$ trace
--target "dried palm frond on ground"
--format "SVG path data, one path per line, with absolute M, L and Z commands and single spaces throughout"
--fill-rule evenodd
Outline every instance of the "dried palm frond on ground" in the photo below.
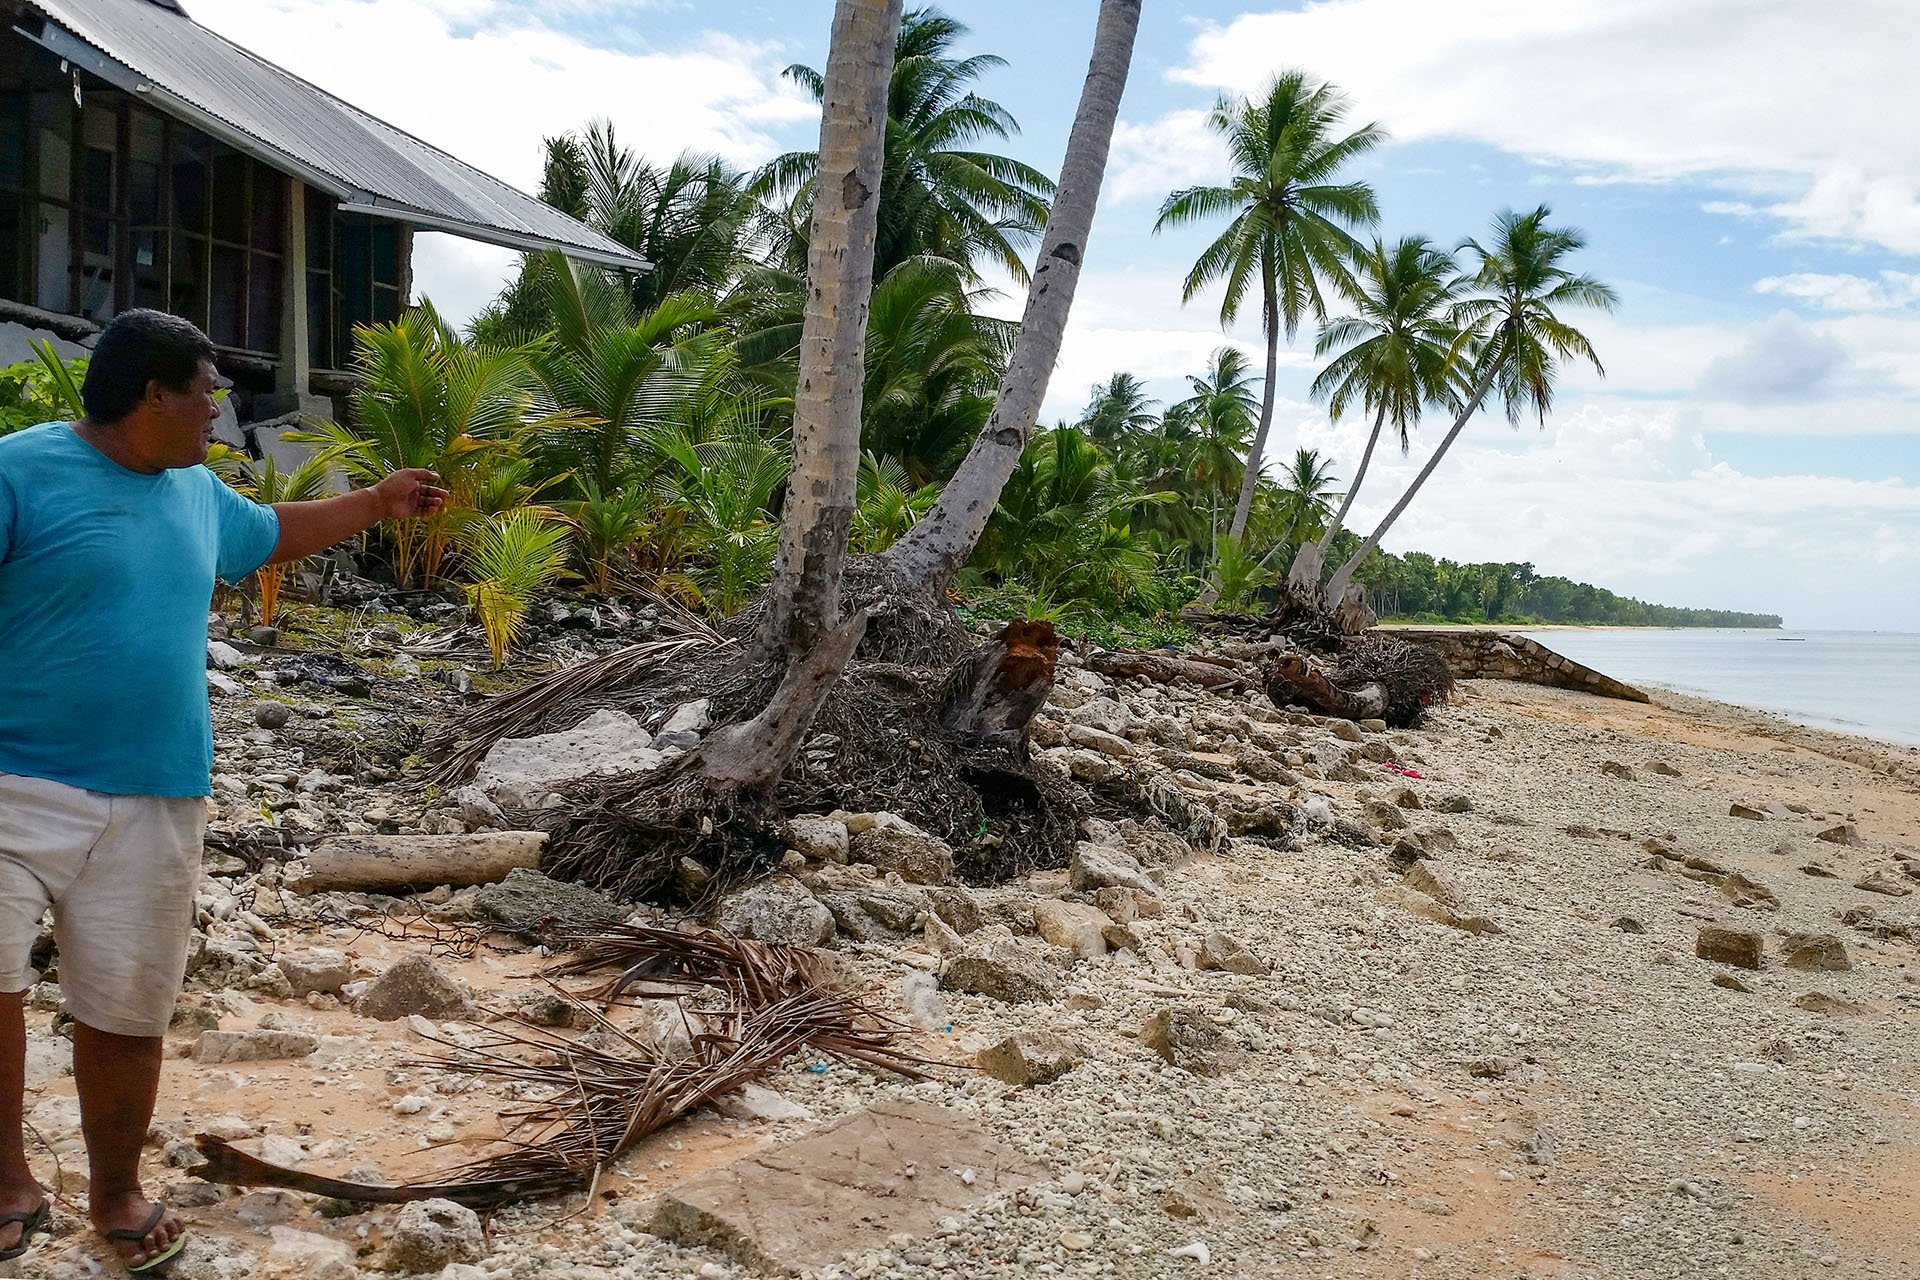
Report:
M 423 783 L 445 787 L 457 786 L 472 778 L 482 759 L 500 740 L 527 735 L 555 722 L 576 723 L 598 708 L 617 703 L 617 694 L 680 660 L 731 643 L 696 622 L 697 629 L 675 637 L 628 646 L 559 670 L 536 682 L 484 704 L 478 711 L 446 726 L 425 744 L 427 752 L 443 757 L 423 776 Z
M 269 1164 L 207 1134 L 194 1140 L 207 1162 L 192 1171 L 203 1180 L 222 1184 L 278 1187 L 355 1202 L 386 1204 L 441 1197 L 477 1209 L 593 1189 L 609 1164 L 639 1141 L 706 1104 L 768 1074 L 795 1053 L 806 1051 L 922 1079 L 934 1065 L 895 1046 L 900 1028 L 826 976 L 817 954 L 708 930 L 686 931 L 643 925 L 620 925 L 575 938 L 576 950 L 552 975 L 578 977 L 616 969 L 598 995 L 609 1007 L 641 994 L 678 999 L 691 1033 L 691 1054 L 676 1060 L 597 1014 L 599 1035 L 576 1038 L 513 1018 L 493 1025 L 476 1044 L 436 1041 L 448 1049 L 416 1064 L 547 1093 L 550 1100 L 523 1103 L 501 1112 L 506 1127 L 498 1151 L 429 1180 L 388 1187 L 333 1179 Z M 729 999 L 725 1008 L 693 1011 L 686 998 L 701 988 L 719 988 Z

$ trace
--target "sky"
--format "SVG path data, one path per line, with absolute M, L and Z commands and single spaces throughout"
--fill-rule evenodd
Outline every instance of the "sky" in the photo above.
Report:
M 1905 0 L 1373 0 L 1148 0 L 1076 306 L 1042 419 L 1073 418 L 1110 372 L 1130 370 L 1170 401 L 1224 341 L 1259 351 L 1255 324 L 1220 325 L 1218 293 L 1181 303 L 1181 281 L 1211 230 L 1152 233 L 1158 206 L 1171 188 L 1221 179 L 1226 161 L 1205 120 L 1217 98 L 1255 92 L 1279 69 L 1298 65 L 1347 93 L 1352 126 L 1378 121 L 1393 139 L 1352 169 L 1379 192 L 1382 236 L 1422 233 L 1447 246 L 1484 231 L 1498 209 L 1546 206 L 1589 239 L 1576 264 L 1619 290 L 1618 311 L 1569 317 L 1592 338 L 1606 371 L 1568 370 L 1545 427 L 1485 413 L 1470 426 L 1384 544 L 1464 560 L 1512 561 L 1662 603 L 1780 613 L 1792 627 L 1920 631 L 1920 149 L 1911 140 L 1920 94 L 1909 56 L 1920 43 L 1920 4 Z M 788 63 L 824 64 L 829 0 L 187 0 L 196 20 L 526 191 L 537 187 L 542 139 L 604 116 L 624 142 L 655 161 L 692 147 L 746 166 L 817 142 L 818 113 L 779 73 Z M 1008 59 L 979 88 L 1011 109 L 1023 130 L 1004 150 L 1056 173 L 1090 52 L 1095 0 L 950 0 L 947 9 L 973 28 L 962 49 Z M 1349 477 L 1364 445 L 1364 422 L 1332 422 L 1310 398 L 1312 334 L 1283 352 L 1271 457 L 1315 447 Z M 428 233 L 416 247 L 416 291 L 457 319 L 484 306 L 513 268 L 512 254 Z M 1368 530 L 1426 460 L 1449 422 L 1424 420 L 1406 457 L 1384 450 L 1355 503 L 1354 524 Z M 996 309 L 1017 316 L 1024 298 L 1009 286 Z

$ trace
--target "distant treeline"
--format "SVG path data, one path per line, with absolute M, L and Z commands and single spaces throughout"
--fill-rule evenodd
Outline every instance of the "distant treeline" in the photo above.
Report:
M 1783 622 L 1778 615 L 1656 605 L 1557 576 L 1540 576 L 1530 563 L 1462 564 L 1420 553 L 1398 556 L 1376 552 L 1356 577 L 1368 586 L 1374 611 L 1384 618 L 1439 622 L 1551 623 L 1632 626 L 1776 628 Z

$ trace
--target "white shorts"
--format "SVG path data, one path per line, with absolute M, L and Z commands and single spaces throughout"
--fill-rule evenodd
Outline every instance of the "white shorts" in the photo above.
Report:
M 28 986 L 31 950 L 47 908 L 54 910 L 60 988 L 76 1020 L 98 1030 L 125 1036 L 157 1037 L 168 1028 L 183 979 L 201 865 L 207 807 L 201 797 L 112 796 L 42 779 L 0 772 L 0 992 L 18 993 Z

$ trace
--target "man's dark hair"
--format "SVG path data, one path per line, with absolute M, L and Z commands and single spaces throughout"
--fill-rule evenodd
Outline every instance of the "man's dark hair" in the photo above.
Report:
M 184 390 L 198 373 L 200 360 L 214 360 L 216 353 L 213 344 L 194 324 L 179 317 L 151 309 L 134 309 L 120 314 L 104 329 L 91 353 L 81 395 L 88 419 L 97 424 L 114 424 L 133 412 L 143 400 L 150 382 L 157 381 L 169 388 Z

